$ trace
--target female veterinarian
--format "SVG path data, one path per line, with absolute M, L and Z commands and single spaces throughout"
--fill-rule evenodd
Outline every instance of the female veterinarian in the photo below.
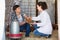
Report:
M 33 33 L 35 34 L 33 35 L 39 36 L 46 37 L 50 38 L 52 34 L 52 26 L 49 14 L 48 13 L 46 10 L 47 9 L 47 5 L 46 2 L 38 2 L 37 5 L 37 10 L 39 11 L 39 15 L 36 17 L 32 17 L 32 20 L 35 21 L 40 21 L 37 23 L 31 23 L 34 27 L 35 29 Z

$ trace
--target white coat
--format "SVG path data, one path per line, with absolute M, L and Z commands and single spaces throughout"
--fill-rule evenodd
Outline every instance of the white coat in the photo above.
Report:
M 39 28 L 37 30 L 42 33 L 47 34 L 52 34 L 52 26 L 51 22 L 50 17 L 45 9 L 44 11 L 40 12 L 40 14 L 36 17 L 32 17 L 32 20 L 37 21 L 41 21 L 38 23 L 36 23 Z

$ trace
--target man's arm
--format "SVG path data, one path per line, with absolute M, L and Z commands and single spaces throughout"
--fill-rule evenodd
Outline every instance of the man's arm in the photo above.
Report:
M 31 17 L 28 17 L 28 16 L 24 14 L 25 21 L 30 24 L 32 21 Z

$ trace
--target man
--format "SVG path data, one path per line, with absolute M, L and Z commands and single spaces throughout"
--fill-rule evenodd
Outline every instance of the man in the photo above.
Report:
M 20 28 L 20 32 L 23 32 L 21 31 L 26 30 L 26 32 L 25 36 L 28 37 L 29 37 L 30 29 L 30 24 L 24 21 L 25 17 L 26 19 L 27 17 L 28 16 L 21 14 L 21 10 L 19 5 L 14 5 L 13 7 L 13 11 L 14 11 L 11 15 L 11 21 L 14 21 L 15 19 L 19 22 Z

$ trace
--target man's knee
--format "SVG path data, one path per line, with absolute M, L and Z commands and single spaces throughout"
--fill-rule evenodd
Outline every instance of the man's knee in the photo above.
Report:
M 25 24 L 28 26 L 30 26 L 30 24 L 28 23 Z

